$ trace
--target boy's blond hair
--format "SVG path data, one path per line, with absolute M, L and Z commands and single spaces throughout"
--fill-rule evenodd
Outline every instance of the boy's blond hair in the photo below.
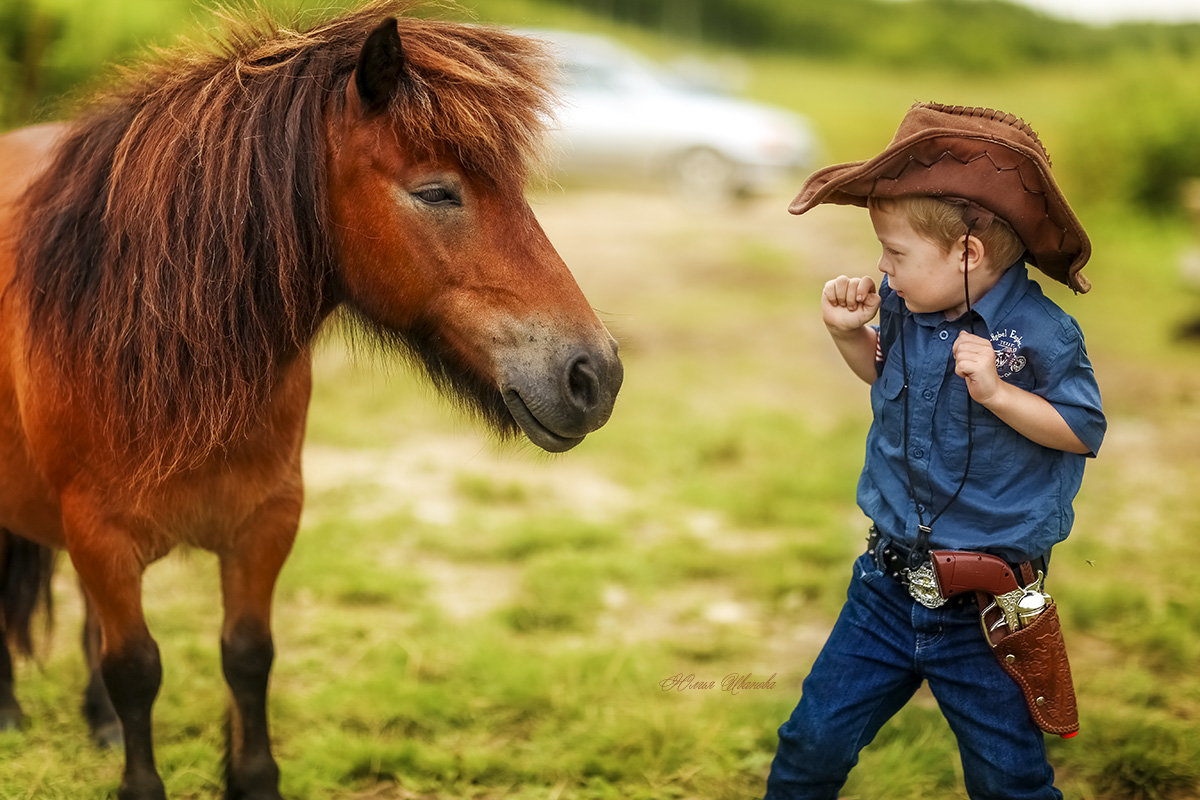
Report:
M 868 207 L 886 211 L 898 211 L 903 214 L 917 234 L 938 246 L 946 253 L 968 233 L 967 224 L 963 220 L 963 207 L 931 196 L 919 196 L 915 195 L 893 198 L 871 196 L 867 198 Z M 999 217 L 995 217 L 989 226 L 980 231 L 970 231 L 982 243 L 992 269 L 1003 270 L 1021 258 L 1027 249 L 1008 224 Z

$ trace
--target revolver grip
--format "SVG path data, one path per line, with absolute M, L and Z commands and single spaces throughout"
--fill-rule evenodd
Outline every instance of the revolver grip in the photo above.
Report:
M 985 592 L 994 596 L 1003 595 L 1021 588 L 1011 568 L 1002 558 L 988 554 L 966 551 L 933 551 L 930 555 L 943 594 L 947 597 L 966 592 Z

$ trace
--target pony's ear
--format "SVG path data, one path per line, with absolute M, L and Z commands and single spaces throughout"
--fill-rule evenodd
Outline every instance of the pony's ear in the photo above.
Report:
M 405 60 L 396 18 L 389 18 L 369 34 L 360 54 L 355 73 L 356 89 L 366 111 L 375 112 L 384 110 L 400 87 L 405 78 Z

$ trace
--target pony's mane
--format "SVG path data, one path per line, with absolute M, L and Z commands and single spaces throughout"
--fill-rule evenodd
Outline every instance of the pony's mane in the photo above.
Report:
M 93 99 L 56 149 L 56 157 L 26 194 L 15 288 L 25 296 L 30 312 L 28 349 L 42 361 L 60 364 L 63 391 L 82 392 L 95 405 L 134 478 L 153 479 L 192 466 L 248 433 L 261 416 L 283 365 L 305 353 L 322 320 L 340 300 L 326 201 L 325 115 L 339 110 L 365 38 L 387 16 L 397 16 L 406 59 L 406 86 L 389 108 L 394 123 L 411 141 L 456 152 L 466 167 L 498 181 L 523 181 L 539 149 L 550 97 L 550 63 L 540 45 L 497 29 L 405 17 L 411 3 L 376 0 L 360 10 L 302 31 L 279 26 L 260 13 L 231 19 L 224 38 L 208 48 L 180 47 L 125 73 L 119 86 Z

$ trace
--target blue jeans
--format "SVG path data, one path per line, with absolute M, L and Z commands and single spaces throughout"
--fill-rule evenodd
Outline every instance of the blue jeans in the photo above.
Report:
M 926 680 L 957 739 L 968 793 L 973 800 L 1062 800 L 1062 794 L 1053 786 L 1054 774 L 1047 760 L 1042 731 L 1033 724 L 1017 684 L 998 666 L 982 634 L 975 605 L 952 604 L 932 611 L 913 601 L 902 584 L 880 571 L 871 556 L 865 554 L 856 561 L 846 604 L 803 686 L 801 700 L 788 721 L 779 728 L 779 746 L 767 782 L 766 800 L 835 800 L 860 752 Z

